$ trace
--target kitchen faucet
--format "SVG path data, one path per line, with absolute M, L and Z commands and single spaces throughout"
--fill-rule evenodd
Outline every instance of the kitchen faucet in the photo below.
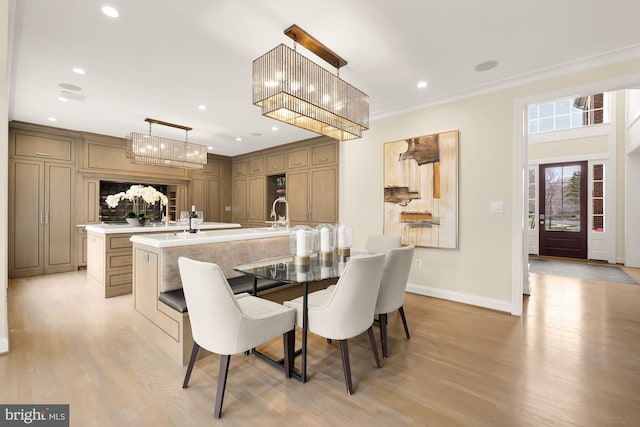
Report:
M 288 203 L 285 198 L 281 196 L 274 200 L 272 207 L 272 210 L 270 216 L 274 218 L 274 221 L 272 221 L 272 225 L 275 229 L 280 224 L 284 224 L 288 229 L 289 225 L 289 207 Z M 286 208 L 285 213 L 285 217 L 279 220 L 275 208 L 277 203 L 284 203 Z

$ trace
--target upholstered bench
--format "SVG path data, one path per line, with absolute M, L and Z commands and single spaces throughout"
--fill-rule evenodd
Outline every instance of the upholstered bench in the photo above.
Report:
M 188 312 L 184 295 L 182 288 L 159 293 L 159 300 L 168 306 L 180 313 L 184 313 Z M 235 294 L 246 292 L 252 294 L 254 290 L 254 277 L 250 276 L 244 275 L 228 279 L 227 279 L 231 287 Z M 257 292 L 274 288 L 282 285 L 285 283 L 264 279 L 258 279 L 257 284 Z

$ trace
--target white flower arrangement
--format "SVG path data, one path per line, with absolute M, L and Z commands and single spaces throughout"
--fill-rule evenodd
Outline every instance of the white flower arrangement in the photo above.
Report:
M 123 200 L 129 200 L 132 204 L 133 211 L 128 214 L 127 217 L 134 218 L 145 218 L 147 207 L 153 206 L 160 201 L 161 206 L 166 206 L 168 202 L 167 196 L 150 186 L 136 185 L 132 185 L 126 192 L 122 192 L 112 195 L 107 196 L 106 201 L 107 206 L 112 209 L 118 206 L 119 202 Z

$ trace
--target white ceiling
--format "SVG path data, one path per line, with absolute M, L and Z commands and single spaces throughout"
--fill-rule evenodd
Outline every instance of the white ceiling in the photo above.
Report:
M 9 119 L 122 137 L 133 131 L 147 133 L 146 117 L 193 127 L 188 140 L 213 147 L 210 152 L 225 155 L 236 155 L 317 135 L 260 116 L 260 109 L 251 104 L 251 61 L 281 43 L 294 44 L 282 32 L 294 22 L 348 61 L 339 76 L 369 95 L 372 120 L 468 93 L 532 77 L 541 72 L 578 66 L 585 60 L 609 61 L 637 53 L 640 41 L 637 23 L 640 12 L 640 0 L 538 0 L 534 1 L 480 0 L 325 0 L 321 2 L 282 0 L 9 0 L 13 9 Z M 58 102 L 62 83 L 77 85 L 85 101 Z M 155 125 L 154 135 L 183 138 L 185 132 Z M 489 59 L 499 61 L 498 68 L 483 72 L 473 71 L 476 65 Z M 111 5 L 120 11 L 120 18 L 109 18 L 100 11 L 103 5 Z M 87 70 L 83 76 L 72 73 L 74 66 Z M 419 80 L 428 80 L 428 88 L 416 89 Z M 302 52 L 321 65 L 322 60 L 298 47 Z M 198 104 L 208 105 L 205 111 L 198 110 Z

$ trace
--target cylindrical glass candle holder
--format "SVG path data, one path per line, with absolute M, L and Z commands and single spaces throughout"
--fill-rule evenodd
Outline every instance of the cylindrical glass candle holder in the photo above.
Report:
M 335 228 L 329 224 L 321 224 L 316 227 L 315 251 L 318 253 L 318 257 L 321 262 L 329 262 L 333 261 L 333 257 L 335 250 L 335 241 L 336 237 L 335 232 Z
M 337 242 L 336 244 L 338 257 L 342 258 L 346 258 L 350 256 L 350 249 L 352 245 L 352 226 L 348 223 L 344 222 L 336 225 L 336 238 Z
M 308 226 L 304 225 L 300 225 L 292 228 L 290 234 L 290 252 L 293 257 L 294 265 L 308 265 L 310 262 L 310 258 L 314 250 L 314 230 Z

